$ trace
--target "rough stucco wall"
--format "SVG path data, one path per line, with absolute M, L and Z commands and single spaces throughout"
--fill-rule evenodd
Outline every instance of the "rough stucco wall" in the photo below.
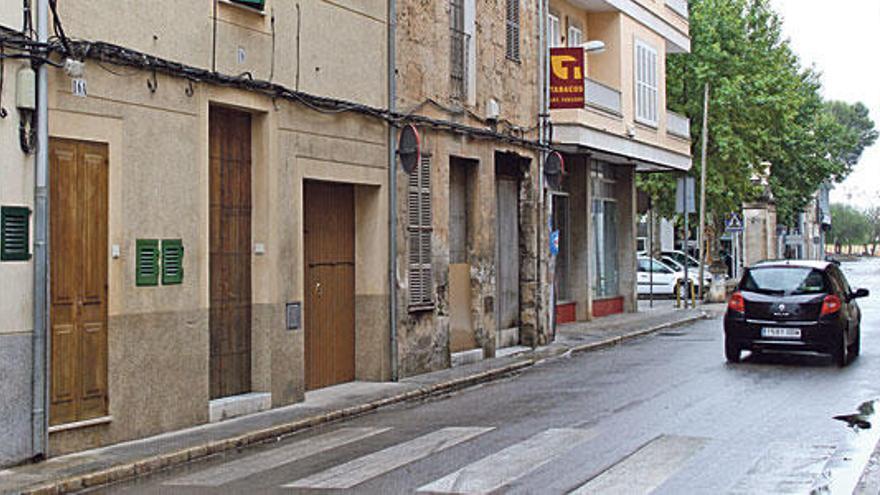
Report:
M 249 72 L 257 79 L 269 79 L 289 87 L 320 95 L 345 99 L 382 107 L 387 106 L 386 2 L 373 0 L 368 2 L 351 0 L 329 2 L 322 0 L 267 0 L 265 10 L 261 13 L 218 0 L 216 50 L 214 52 L 214 0 L 130 2 L 123 9 L 116 0 L 96 0 L 85 2 L 59 2 L 59 12 L 68 36 L 86 39 L 107 41 L 182 63 L 208 69 L 215 63 L 218 71 L 234 74 Z M 239 48 L 244 50 L 244 62 L 239 62 Z M 273 16 L 274 20 L 274 74 L 272 69 L 273 52 Z
M 57 71 L 51 72 L 50 133 L 54 136 L 108 142 L 110 151 L 110 245 L 119 244 L 122 256 L 109 262 L 109 370 L 110 424 L 52 434 L 51 450 L 56 454 L 150 435 L 207 421 L 208 405 L 208 142 L 208 111 L 213 102 L 253 111 L 253 240 L 267 246 L 265 255 L 253 255 L 253 390 L 271 392 L 273 407 L 303 400 L 303 331 L 287 331 L 284 322 L 284 303 L 302 300 L 302 181 L 306 178 L 347 181 L 365 185 L 367 192 L 358 203 L 358 232 L 357 309 L 378 315 L 357 320 L 359 355 L 359 378 L 384 380 L 389 375 L 387 321 L 387 258 L 386 127 L 382 122 L 350 114 L 322 115 L 287 102 L 276 102 L 247 92 L 196 84 L 194 96 L 186 97 L 184 81 L 159 75 L 159 89 L 152 95 L 143 84 L 149 74 L 137 71 L 130 77 L 116 77 L 87 61 L 88 99 L 71 96 L 67 77 Z M 134 243 L 137 238 L 181 238 L 186 248 L 184 283 L 178 286 L 134 287 Z
M 8 261 L 0 263 L 0 350 L 0 414 L 3 423 L 0 429 L 0 466 L 19 462 L 31 456 L 30 416 L 31 406 L 32 343 L 33 261 L 14 262 Z M 24 155 L 19 146 L 19 113 L 15 107 L 16 89 L 15 80 L 17 72 L 24 64 L 7 59 L 4 71 L 5 84 L 2 89 L 2 107 L 9 113 L 5 119 L 0 119 L 0 154 L 3 158 L 0 168 L 0 206 L 25 206 L 33 210 L 34 180 L 33 155 Z M 9 8 L 10 2 L 3 2 L 0 23 L 14 20 L 16 14 L 19 18 L 12 27 L 20 27 L 20 8 L 12 12 Z M 31 254 L 33 251 L 33 215 L 31 221 Z

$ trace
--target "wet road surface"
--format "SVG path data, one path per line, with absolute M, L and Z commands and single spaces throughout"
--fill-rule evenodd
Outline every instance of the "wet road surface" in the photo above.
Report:
M 859 301 L 863 311 L 862 356 L 845 369 L 837 368 L 827 356 L 760 355 L 731 366 L 724 361 L 721 318 L 649 336 L 618 347 L 547 362 L 509 378 L 425 402 L 405 404 L 355 419 L 311 430 L 274 443 L 158 474 L 140 481 L 99 490 L 108 493 L 517 493 L 655 493 L 660 494 L 851 493 L 880 436 L 873 401 L 880 396 L 880 261 L 843 265 L 852 286 L 872 289 L 872 297 Z

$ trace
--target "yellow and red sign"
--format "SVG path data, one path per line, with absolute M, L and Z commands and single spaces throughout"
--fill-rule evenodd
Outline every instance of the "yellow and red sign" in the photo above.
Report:
M 585 72 L 584 57 L 584 50 L 580 48 L 550 48 L 550 57 L 551 72 L 550 79 L 550 109 L 583 108 L 585 104 L 584 81 Z

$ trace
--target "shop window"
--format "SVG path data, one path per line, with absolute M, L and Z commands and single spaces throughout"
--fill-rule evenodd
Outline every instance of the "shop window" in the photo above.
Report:
M 571 255 L 570 240 L 571 236 L 570 227 L 570 204 L 568 195 L 558 194 L 553 196 L 553 210 L 552 215 L 553 225 L 553 229 L 559 231 L 559 251 L 555 259 L 556 300 L 561 303 L 572 300 L 570 276 L 571 262 Z
M 592 276 L 592 286 L 595 298 L 599 299 L 619 296 L 618 230 L 619 215 L 617 202 L 614 196 L 615 182 L 611 167 L 604 165 L 595 165 L 591 177 L 593 198 L 592 207 L 593 241 L 593 254 L 591 258 Z

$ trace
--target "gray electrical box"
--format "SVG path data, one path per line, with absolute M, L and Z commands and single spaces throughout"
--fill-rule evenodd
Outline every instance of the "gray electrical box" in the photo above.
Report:
M 300 302 L 293 302 L 291 303 L 287 303 L 286 308 L 286 324 L 287 330 L 297 330 L 302 328 L 302 306 Z
M 18 71 L 16 81 L 16 105 L 19 110 L 31 111 L 35 111 L 36 107 L 36 76 L 34 71 L 29 67 L 24 67 Z

